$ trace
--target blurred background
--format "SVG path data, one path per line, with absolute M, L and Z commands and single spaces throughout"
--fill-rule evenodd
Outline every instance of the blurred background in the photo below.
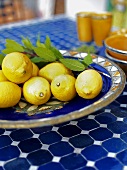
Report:
M 45 18 L 43 19 L 49 18 L 52 16 L 60 14 L 65 14 L 69 16 L 70 17 L 75 18 L 77 12 L 84 11 L 109 11 L 113 12 L 114 17 L 113 20 L 113 25 L 122 28 L 126 28 L 127 26 L 127 0 L 0 0 L 0 25 L 7 23 L 13 22 L 17 22 L 22 20 L 26 20 L 36 18 Z

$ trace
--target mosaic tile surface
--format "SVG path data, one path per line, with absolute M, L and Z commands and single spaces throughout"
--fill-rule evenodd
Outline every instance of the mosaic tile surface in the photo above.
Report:
M 37 128 L 29 129 L 0 129 L 0 170 L 12 170 L 16 169 L 25 170 L 111 170 L 109 169 L 118 170 L 127 170 L 127 104 L 126 100 L 127 96 L 127 83 L 125 88 L 121 95 L 114 101 L 106 107 L 102 108 L 102 109 L 80 119 L 53 126 L 49 126 Z M 15 27 L 6 27 L 0 28 L 0 50 L 4 49 L 5 38 L 9 38 L 21 42 L 21 35 L 28 36 L 34 44 L 36 40 L 36 34 L 41 31 L 41 40 L 43 41 L 47 34 L 50 36 L 53 43 L 57 48 L 64 50 L 68 50 L 72 49 L 81 45 L 81 44 L 78 40 L 76 30 L 76 23 L 70 19 L 64 18 L 58 18 L 50 21 L 46 21 L 30 22 L 29 26 L 27 23 L 24 25 L 22 24 Z M 102 47 L 98 53 L 100 55 L 104 56 L 104 48 Z

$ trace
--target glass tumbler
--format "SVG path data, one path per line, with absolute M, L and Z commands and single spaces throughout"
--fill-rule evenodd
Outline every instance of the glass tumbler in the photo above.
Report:
M 101 46 L 103 45 L 103 41 L 109 34 L 111 30 L 112 24 L 112 13 L 110 12 L 106 12 L 102 13 L 97 13 L 93 15 L 92 16 L 92 25 L 93 37 L 94 41 L 97 46 Z
M 92 41 L 93 37 L 92 32 L 92 26 L 91 17 L 93 14 L 93 12 L 79 12 L 76 14 L 77 24 L 77 29 L 78 37 L 79 41 L 84 42 L 88 42 Z

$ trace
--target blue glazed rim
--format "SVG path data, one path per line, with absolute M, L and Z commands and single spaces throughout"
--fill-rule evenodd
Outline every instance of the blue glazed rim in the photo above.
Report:
M 94 64 L 93 63 L 93 68 L 96 69 L 101 72 L 105 82 L 106 82 L 106 86 L 103 88 L 106 88 L 105 93 L 101 94 L 91 102 L 87 104 L 83 105 L 83 103 L 85 99 L 80 99 L 79 103 L 81 103 L 79 108 L 77 107 L 73 108 L 74 106 L 78 101 L 79 100 L 75 101 L 74 100 L 67 104 L 61 109 L 55 110 L 51 115 L 47 115 L 44 117 L 39 116 L 42 114 L 40 114 L 35 116 L 28 119 L 22 118 L 22 117 L 21 115 L 17 113 L 12 109 L 8 115 L 15 114 L 15 118 L 12 120 L 8 118 L 2 120 L 0 115 L 0 128 L 31 128 L 36 127 L 47 126 L 61 123 L 72 120 L 77 119 L 90 114 L 106 106 L 116 99 L 122 92 L 124 88 L 126 80 L 126 77 L 124 73 L 120 67 L 113 62 L 106 58 L 96 55 L 92 54 L 94 55 L 92 55 Z M 64 56 L 83 58 L 86 56 L 86 53 L 80 53 L 73 51 L 60 50 L 60 51 L 63 55 Z M 19 121 L 18 116 L 21 116 L 21 117 Z

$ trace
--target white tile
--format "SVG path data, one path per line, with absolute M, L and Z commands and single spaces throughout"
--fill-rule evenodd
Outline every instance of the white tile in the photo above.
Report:
M 52 131 L 57 131 L 59 128 L 58 127 L 54 127 L 53 126 Z
M 116 157 L 116 153 L 109 152 L 107 156 L 110 157 L 115 158 Z
M 105 109 L 105 112 L 111 112 L 111 109 Z
M 86 165 L 87 166 L 93 167 L 95 163 L 96 162 L 90 161 L 88 161 Z
M 61 141 L 63 141 L 68 142 L 69 140 L 69 138 L 64 137 L 63 136 Z
M 54 156 L 52 162 L 59 162 L 61 158 L 59 157 Z
M 49 146 L 50 145 L 43 144 L 42 145 L 41 149 L 45 149 L 48 150 Z
M 81 134 L 89 134 L 89 131 L 85 130 L 83 130 L 82 129 Z
M 113 137 L 116 138 L 120 138 L 120 134 L 113 134 Z
M 94 115 L 90 115 L 89 114 L 88 119 L 94 119 L 96 117 Z
M 105 124 L 100 124 L 100 128 L 101 127 L 107 128 L 107 125 Z
M 123 118 L 117 117 L 117 121 L 123 121 L 125 119 Z
M 38 168 L 38 166 L 32 166 L 34 165 L 30 166 L 29 170 L 37 170 Z
M 31 137 L 36 138 L 37 138 L 41 135 L 38 134 L 35 134 Z
M 82 149 L 78 148 L 75 148 L 74 151 L 74 153 L 79 154 L 81 153 Z
M 13 141 L 11 144 L 11 145 L 15 146 L 19 146 L 17 145 L 21 142 Z
M 100 141 L 94 141 L 94 144 L 97 145 L 101 145 L 103 143 Z
M 4 161 L 0 161 L 0 166 L 3 166 L 5 162 Z
M 28 154 L 29 153 L 21 153 L 19 157 L 22 158 L 26 158 Z

